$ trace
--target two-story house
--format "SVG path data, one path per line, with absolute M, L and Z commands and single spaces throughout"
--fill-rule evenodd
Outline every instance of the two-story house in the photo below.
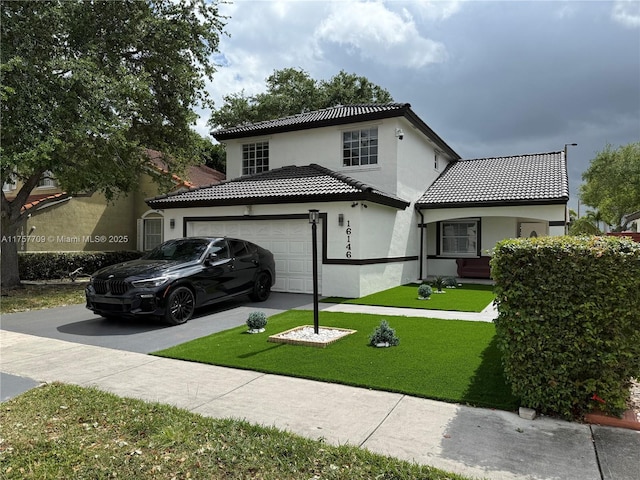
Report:
M 161 210 L 166 218 L 164 236 L 229 235 L 253 241 L 275 253 L 277 273 L 275 291 L 312 292 L 311 232 L 308 213 L 310 209 L 320 210 L 318 270 L 320 293 L 327 296 L 357 297 L 430 276 L 458 274 L 458 258 L 486 262 L 489 251 L 501 238 L 565 233 L 568 187 L 563 152 L 470 160 L 464 160 L 405 104 L 341 106 L 212 132 L 215 138 L 227 146 L 227 181 L 220 184 L 146 200 L 151 209 Z M 167 229 L 170 221 L 177 226 L 174 230 Z

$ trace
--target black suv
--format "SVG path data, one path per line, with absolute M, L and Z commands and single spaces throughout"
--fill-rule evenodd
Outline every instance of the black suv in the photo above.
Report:
M 249 293 L 253 301 L 264 301 L 270 296 L 271 287 L 275 281 L 275 263 L 271 252 L 250 242 L 229 238 L 192 237 L 170 240 L 160 245 L 140 259 L 106 267 L 94 273 L 86 290 L 87 308 L 106 318 L 125 317 L 148 315 L 159 317 L 174 325 L 185 323 L 192 317 L 195 308 Z

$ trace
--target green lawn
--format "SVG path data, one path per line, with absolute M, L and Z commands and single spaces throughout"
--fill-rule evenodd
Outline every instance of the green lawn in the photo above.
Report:
M 493 287 L 489 285 L 466 284 L 462 287 L 442 289 L 444 293 L 435 293 L 435 289 L 429 300 L 419 300 L 417 292 L 418 284 L 410 284 L 392 288 L 378 293 L 355 299 L 345 299 L 333 297 L 323 299 L 323 302 L 329 302 L 379 306 L 456 311 L 473 312 L 480 312 L 494 300 Z
M 206 418 L 171 406 L 118 397 L 95 389 L 54 383 L 33 389 L 2 404 L 0 415 L 0 478 L 8 480 L 83 479 L 155 480 L 184 479 L 265 479 L 296 480 L 301 479 L 352 480 L 383 479 L 406 480 L 465 480 L 466 477 L 380 455 L 352 446 L 332 446 L 323 442 L 303 438 L 280 430 L 253 425 L 239 420 Z
M 300 325 L 313 325 L 313 312 L 292 310 L 270 317 L 266 332 L 262 334 L 247 334 L 244 326 L 208 336 L 155 353 L 156 355 L 199 362 L 397 392 L 440 400 L 511 410 L 517 408 L 518 403 L 504 381 L 499 352 L 495 344 L 495 329 L 492 323 L 400 317 L 382 317 L 375 315 L 320 312 L 320 325 L 354 329 L 358 331 L 325 348 L 269 343 L 266 337 Z M 380 349 L 368 346 L 369 336 L 383 318 L 395 329 L 400 341 L 400 346 Z

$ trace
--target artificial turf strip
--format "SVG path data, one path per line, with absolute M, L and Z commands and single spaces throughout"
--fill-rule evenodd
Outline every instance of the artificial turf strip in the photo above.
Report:
M 273 343 L 267 341 L 268 336 L 302 325 L 313 325 L 313 312 L 292 310 L 270 317 L 264 334 L 248 334 L 243 326 L 198 339 L 156 353 L 154 355 L 218 365 L 396 392 L 439 400 L 510 410 L 517 408 L 517 399 L 512 396 L 503 376 L 500 354 L 495 343 L 495 329 L 492 323 L 434 319 L 320 312 L 320 325 L 356 329 L 357 333 L 345 337 L 325 348 Z M 401 342 L 397 347 L 377 348 L 368 345 L 370 335 L 384 317 L 395 330 Z
M 493 287 L 489 285 L 468 284 L 461 287 L 443 289 L 443 294 L 434 292 L 429 300 L 420 300 L 417 293 L 419 284 L 410 284 L 392 288 L 387 290 L 356 299 L 338 299 L 326 298 L 323 302 L 345 303 L 352 304 L 422 309 L 473 312 L 480 312 L 494 300 Z

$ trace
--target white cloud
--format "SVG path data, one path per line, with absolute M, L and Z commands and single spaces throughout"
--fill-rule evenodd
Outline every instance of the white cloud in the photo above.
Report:
M 456 0 L 446 1 L 442 0 L 412 0 L 408 6 L 415 9 L 423 18 L 431 20 L 437 20 L 441 21 L 449 18 L 461 10 L 462 0 Z
M 627 27 L 640 27 L 640 2 L 636 0 L 617 0 L 614 4 L 612 10 L 612 19 L 617 22 Z
M 324 42 L 335 43 L 346 47 L 350 53 L 359 53 L 362 57 L 387 65 L 419 68 L 431 63 L 440 63 L 446 60 L 447 54 L 445 46 L 441 43 L 422 36 L 409 12 L 404 8 L 400 14 L 390 10 L 381 2 L 342 2 L 332 3 L 331 13 L 320 24 L 315 31 L 315 37 L 319 46 Z

